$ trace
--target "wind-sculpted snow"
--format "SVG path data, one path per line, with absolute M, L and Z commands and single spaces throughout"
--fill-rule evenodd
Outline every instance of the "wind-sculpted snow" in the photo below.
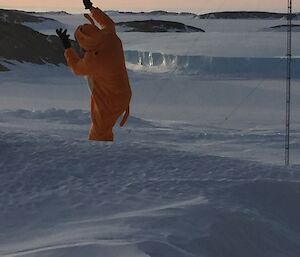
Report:
M 125 53 L 126 60 L 129 65 L 128 67 L 135 70 L 139 70 L 157 72 L 175 72 L 192 75 L 210 75 L 217 76 L 240 77 L 252 77 L 254 76 L 259 77 L 282 78 L 287 74 L 285 70 L 286 64 L 285 57 L 262 58 L 254 57 L 222 57 L 200 56 L 191 56 L 167 54 L 155 52 L 128 50 Z M 300 63 L 299 58 L 294 58 L 293 65 L 293 78 L 299 78 L 300 76 L 297 70 L 300 69 Z
M 184 257 L 207 256 L 222 257 L 285 256 L 298 257 L 300 249 L 300 209 L 298 203 L 300 199 L 300 166 L 290 168 L 210 155 L 195 151 L 198 142 L 205 145 L 226 140 L 241 142 L 244 146 L 248 141 L 265 147 L 278 138 L 267 132 L 240 135 L 227 131 L 210 129 L 203 133 L 188 124 L 155 122 L 132 118 L 124 129 L 118 129 L 117 142 L 113 144 L 86 141 L 88 112 L 77 110 L 73 111 L 50 109 L 45 111 L 9 110 L 0 112 L 0 247 L 0 256 L 49 257 L 55 256 L 78 257 L 86 256 L 95 257 L 163 257 L 167 256 Z M 195 146 L 194 150 L 184 148 L 189 143 Z
M 15 121 L 19 122 L 31 120 L 43 121 L 62 124 L 86 125 L 91 123 L 91 120 L 89 111 L 79 110 L 68 110 L 51 108 L 43 111 L 34 111 L 22 109 L 11 111 L 13 110 L 0 111 L 0 122 L 5 123 L 15 122 Z M 150 128 L 155 126 L 149 121 L 147 121 L 131 116 L 128 118 L 128 122 L 133 126 L 144 127 Z
M 48 109 L 44 111 L 33 111 L 20 109 L 15 111 L 4 111 L 0 112 L 0 121 L 3 122 L 7 122 L 16 119 L 22 119 L 26 120 L 30 119 L 35 120 L 45 120 L 51 122 L 59 122 L 69 124 L 81 124 L 81 125 L 90 123 L 90 119 L 89 114 L 87 111 L 77 110 L 71 110 L 69 111 L 60 109 L 56 109 L 52 108 L 54 109 Z

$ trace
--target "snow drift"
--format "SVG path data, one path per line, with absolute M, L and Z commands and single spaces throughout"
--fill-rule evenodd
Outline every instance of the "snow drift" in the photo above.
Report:
M 0 178 L 0 240 L 1 244 L 0 253 L 1 257 L 41 257 L 65 256 L 80 257 L 86 255 L 93 257 L 103 256 L 114 257 L 159 257 L 172 256 L 179 257 L 208 256 L 221 257 L 260 256 L 269 257 L 279 255 L 297 257 L 300 250 L 299 238 L 300 226 L 299 220 L 300 174 L 299 166 L 289 168 L 189 152 L 158 143 L 159 133 L 168 133 L 173 137 L 178 126 L 159 131 L 158 127 L 144 126 L 141 137 L 134 135 L 135 141 L 126 131 L 117 144 L 88 142 L 82 136 L 84 132 L 73 125 L 55 128 L 49 119 L 52 115 L 60 117 L 62 112 L 48 111 L 43 113 L 47 126 L 27 129 L 20 122 L 23 118 L 25 112 L 6 113 L 6 118 L 14 116 L 19 117 L 19 127 L 1 127 L 0 133 L 1 145 Z M 177 134 L 177 144 L 189 135 L 189 131 L 183 130 L 181 136 Z M 41 116 L 32 114 L 32 118 L 39 117 L 38 122 L 42 122 Z M 139 123 L 129 125 L 135 128 L 139 128 Z

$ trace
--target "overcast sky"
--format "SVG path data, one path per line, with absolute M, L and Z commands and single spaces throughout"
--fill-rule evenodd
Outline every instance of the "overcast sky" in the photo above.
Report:
M 213 11 L 236 10 L 255 10 L 272 11 L 285 12 L 287 8 L 287 0 L 100 0 L 94 0 L 94 5 L 100 7 L 105 10 L 118 10 L 139 11 L 158 10 L 181 11 L 188 11 L 196 13 L 203 13 Z M 40 10 L 44 11 L 53 10 L 64 10 L 70 12 L 83 12 L 82 4 L 82 0 L 5 0 L 0 0 L 0 8 L 31 10 Z M 300 1 L 294 1 L 294 11 L 300 11 Z

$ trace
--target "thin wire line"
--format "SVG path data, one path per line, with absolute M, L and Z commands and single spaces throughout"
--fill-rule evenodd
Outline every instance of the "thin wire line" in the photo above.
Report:
M 230 120 L 233 116 L 247 101 L 259 88 L 261 88 L 268 79 L 269 78 L 264 78 L 264 79 L 260 81 L 256 87 L 254 88 L 243 98 L 242 99 L 237 106 L 232 109 L 225 117 L 221 122 L 217 123 L 220 128 L 222 128 L 223 125 Z M 279 63 L 280 64 L 286 59 L 284 58 L 282 58 Z
M 141 117 L 145 115 L 145 113 L 147 113 L 151 105 L 156 102 L 157 99 L 161 92 L 163 92 L 163 88 L 164 84 L 162 82 L 160 86 L 157 91 L 157 92 L 154 96 L 141 114 Z M 186 51 L 183 56 L 187 56 L 188 55 L 190 51 L 200 39 L 200 37 L 198 37 L 194 39 L 191 45 Z M 212 18 L 211 20 L 209 15 L 205 20 L 207 21 L 201 26 L 203 27 L 207 27 L 210 22 L 212 22 L 213 19 Z M 166 78 L 167 80 L 171 78 L 171 76 L 179 70 L 178 66 L 176 66 L 174 71 L 171 71 L 167 77 Z M 216 9 L 220 9 L 227 0 L 223 0 L 219 5 Z M 203 5 L 206 5 L 208 1 L 205 1 Z M 179 35 L 176 37 L 179 38 Z

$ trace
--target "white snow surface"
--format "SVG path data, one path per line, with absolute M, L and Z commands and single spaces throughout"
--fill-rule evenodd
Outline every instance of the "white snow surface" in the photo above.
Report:
M 89 93 L 85 79 L 75 76 L 64 66 L 5 63 L 12 71 L 0 73 L 0 257 L 84 257 L 282 257 L 299 257 L 300 247 L 300 158 L 300 80 L 293 79 L 292 98 L 291 167 L 284 167 L 285 80 L 280 68 L 285 42 L 283 33 L 255 32 L 261 28 L 268 27 L 279 21 L 219 21 L 213 21 L 203 47 L 190 47 L 190 33 L 175 41 L 176 34 L 119 33 L 125 44 L 129 75 L 133 91 L 132 114 L 125 128 L 115 127 L 115 143 L 91 142 L 86 140 L 90 124 L 89 109 Z M 73 29 L 78 25 L 82 15 L 51 15 L 60 22 Z M 188 15 L 185 19 L 189 25 L 195 25 L 211 21 L 192 20 Z M 112 14 L 121 21 L 138 18 L 134 16 Z M 242 34 L 255 38 L 245 47 Z M 240 39 L 235 48 L 231 44 L 233 35 Z M 218 44 L 212 39 L 213 34 L 221 40 Z M 212 54 L 206 53 L 205 48 L 210 50 Z

